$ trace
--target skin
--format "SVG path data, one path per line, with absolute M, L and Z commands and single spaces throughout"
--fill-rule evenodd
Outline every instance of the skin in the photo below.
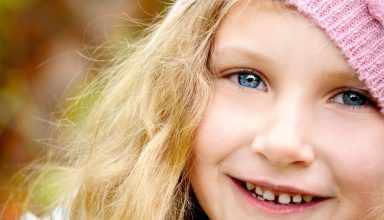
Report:
M 339 219 L 361 219 L 369 209 L 381 203 L 379 195 L 384 181 L 384 118 L 374 105 L 368 104 L 354 106 L 345 103 L 342 98 L 344 88 L 356 90 L 369 98 L 368 89 L 360 82 L 339 51 L 321 30 L 306 18 L 295 11 L 268 1 L 260 1 L 246 4 L 242 2 L 232 9 L 220 26 L 213 45 L 212 70 L 217 76 L 213 90 L 213 98 L 197 134 L 194 155 L 194 165 L 190 176 L 193 189 L 199 202 L 210 219 L 296 219 Z M 328 199 L 309 209 L 285 215 L 264 211 L 249 203 L 234 185 L 233 178 L 271 184 L 275 186 L 290 186 L 323 196 Z M 248 69 L 260 75 L 263 81 L 257 88 L 248 88 L 239 84 L 237 72 L 244 69 Z

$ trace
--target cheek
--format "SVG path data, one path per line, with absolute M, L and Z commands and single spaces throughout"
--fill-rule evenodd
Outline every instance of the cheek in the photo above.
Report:
M 228 151 L 231 151 L 230 143 L 237 140 L 235 140 L 235 136 L 231 130 L 231 128 L 236 127 L 236 122 L 230 114 L 224 107 L 220 108 L 221 105 L 213 104 L 208 110 L 206 115 L 198 130 L 195 143 L 195 156 L 202 160 L 210 161 L 214 164 L 218 160 L 226 155 Z
M 327 132 L 321 132 L 319 137 L 320 153 L 323 158 L 329 163 L 329 167 L 337 180 L 343 195 L 347 195 L 349 197 L 353 197 L 359 201 L 365 196 L 372 198 L 372 192 L 376 193 L 382 189 L 384 180 L 384 121 L 380 118 L 369 118 L 366 120 L 348 120 L 338 117 L 331 120 L 324 120 L 318 129 Z
M 238 95 L 238 92 L 220 87 L 216 89 L 213 99 L 208 108 L 204 118 L 197 132 L 195 150 L 195 154 L 202 158 L 209 160 L 218 162 L 222 159 L 241 147 L 248 146 L 252 141 L 258 126 L 256 125 L 260 123 L 260 115 L 261 117 L 259 102 L 254 101 L 248 96 L 243 97 Z M 257 104 L 249 104 L 253 102 Z

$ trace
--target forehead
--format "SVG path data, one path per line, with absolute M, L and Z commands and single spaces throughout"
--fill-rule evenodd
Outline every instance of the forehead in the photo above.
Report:
M 292 9 L 287 7 L 276 1 L 240 1 L 237 5 L 232 8 L 220 25 L 214 41 L 213 52 L 213 58 L 220 63 L 221 58 L 236 57 L 240 57 L 242 62 L 247 62 L 258 61 L 264 65 L 274 66 L 278 64 L 289 68 L 293 67 L 297 70 L 298 68 L 304 71 L 311 69 L 312 75 L 314 71 L 324 78 L 334 77 L 343 77 L 358 80 L 352 68 L 348 64 L 338 48 L 330 41 L 324 32 L 304 16 Z

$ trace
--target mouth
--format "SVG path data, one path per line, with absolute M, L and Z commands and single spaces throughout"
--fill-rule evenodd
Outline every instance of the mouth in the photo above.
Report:
M 276 186 L 268 184 L 260 183 L 256 183 L 250 182 L 234 179 L 235 183 L 251 202 L 253 204 L 260 208 L 267 213 L 280 214 L 296 213 L 307 209 L 319 204 L 330 198 L 318 195 L 289 187 Z

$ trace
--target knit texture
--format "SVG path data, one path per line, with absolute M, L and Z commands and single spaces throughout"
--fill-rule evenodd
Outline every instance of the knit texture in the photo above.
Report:
M 360 80 L 365 83 L 373 97 L 377 99 L 380 109 L 384 116 L 384 0 L 281 0 L 285 3 L 295 8 L 300 12 L 308 17 L 328 34 L 329 37 L 342 52 L 348 63 L 357 73 Z M 187 1 L 194 2 L 191 0 L 177 0 L 171 12 L 172 13 L 180 9 Z
M 372 96 L 376 98 L 383 114 L 384 114 L 384 15 L 384 0 L 286 0 L 286 3 L 295 7 L 299 11 L 309 17 L 322 28 L 341 50 L 346 58 L 351 67 L 355 69 L 359 76 L 359 79 L 365 83 L 370 90 Z

